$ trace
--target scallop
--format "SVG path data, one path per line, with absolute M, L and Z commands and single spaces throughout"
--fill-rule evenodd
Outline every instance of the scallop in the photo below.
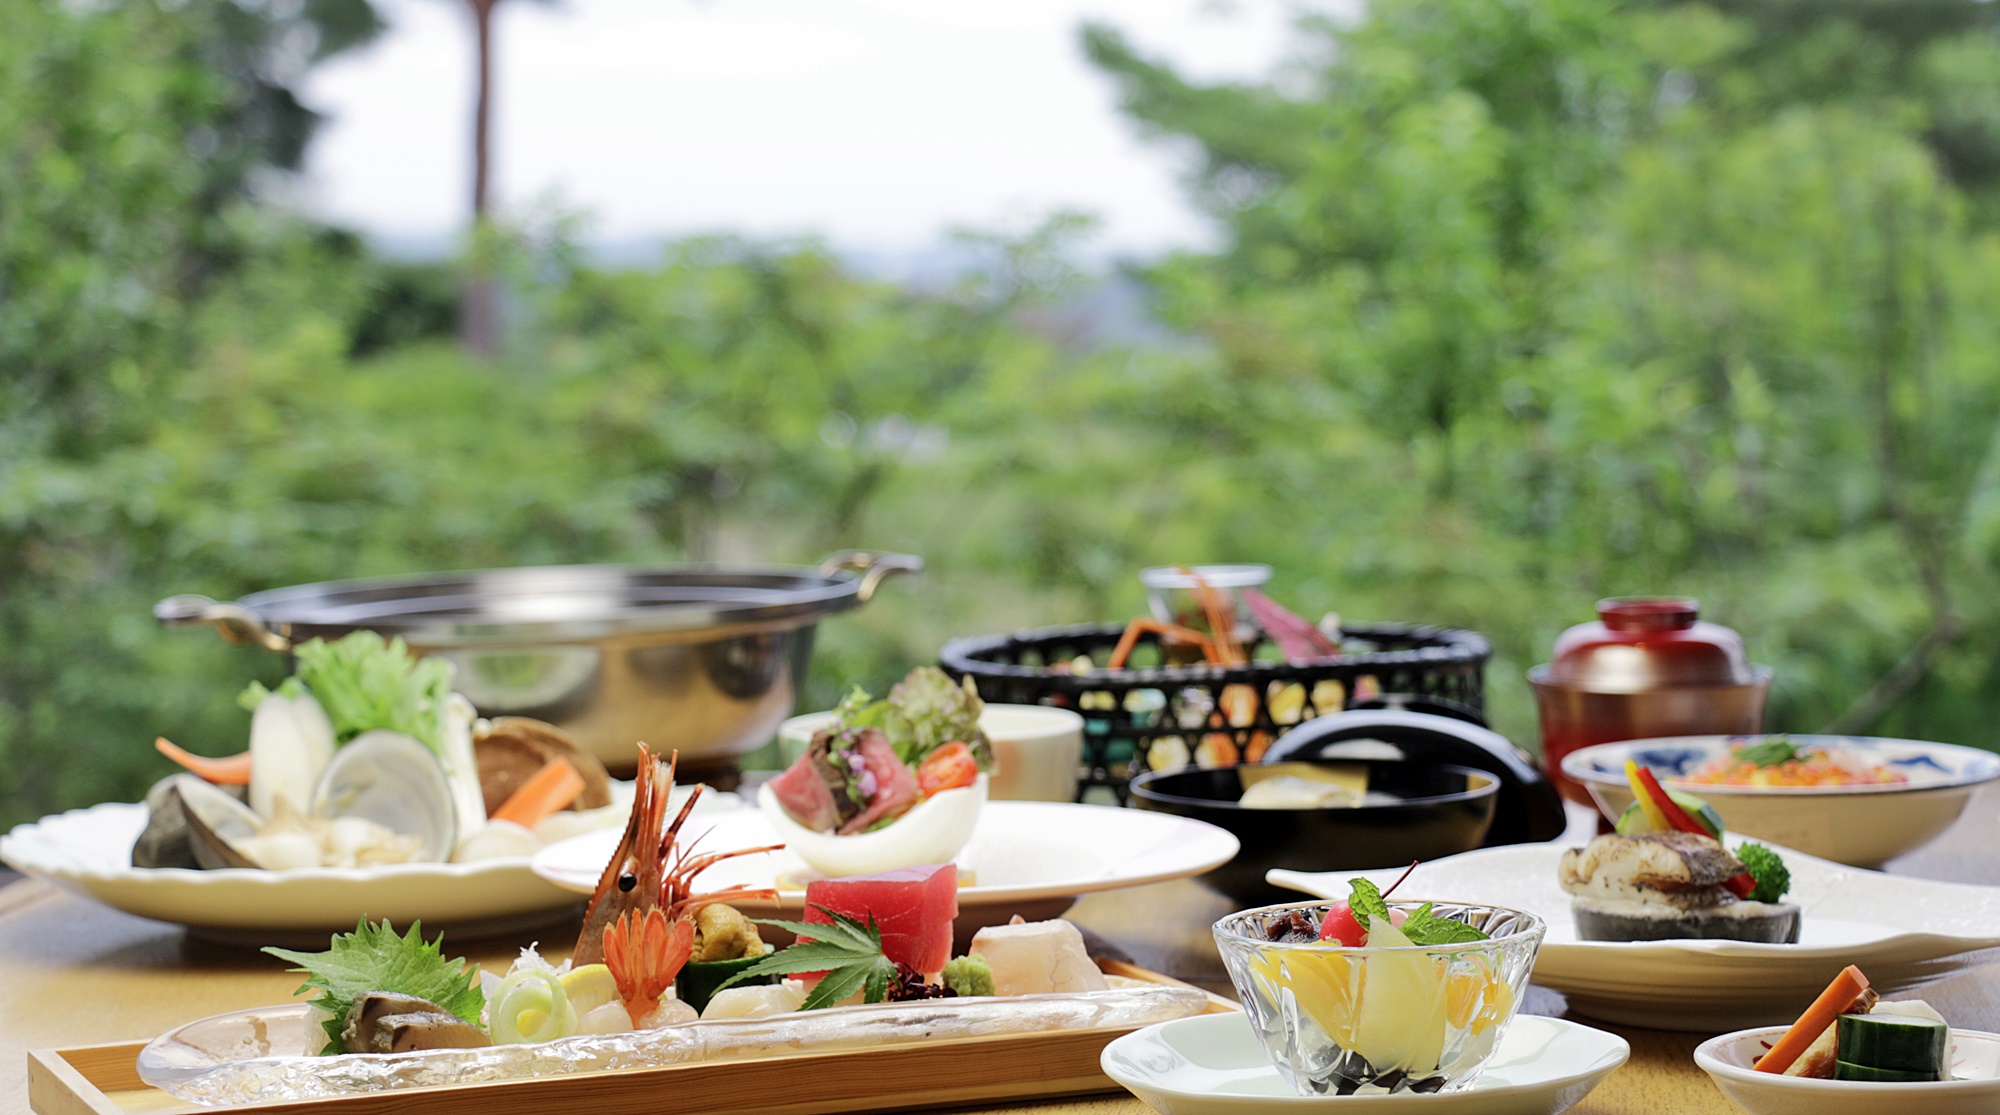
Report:
M 322 818 L 356 817 L 419 840 L 419 860 L 433 861 L 449 860 L 458 840 L 452 789 L 440 762 L 427 746 L 405 733 L 376 729 L 359 735 L 336 751 L 314 790 L 311 813 Z

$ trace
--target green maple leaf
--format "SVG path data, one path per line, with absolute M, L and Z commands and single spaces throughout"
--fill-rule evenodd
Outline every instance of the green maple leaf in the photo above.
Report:
M 801 1009 L 812 1010 L 832 1006 L 862 989 L 865 1003 L 878 1003 L 886 1000 L 889 982 L 897 975 L 896 965 L 883 954 L 880 933 L 872 917 L 866 922 L 815 904 L 815 908 L 834 919 L 830 924 L 798 922 L 773 919 L 753 919 L 759 924 L 785 929 L 802 940 L 769 956 L 725 981 L 716 991 L 750 979 L 824 971 L 826 975 L 807 997 Z

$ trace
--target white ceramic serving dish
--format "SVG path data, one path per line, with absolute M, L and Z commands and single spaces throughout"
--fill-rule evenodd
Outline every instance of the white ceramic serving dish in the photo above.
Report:
M 2000 1110 L 2000 1035 L 1971 1030 L 1953 1029 L 1955 1053 L 1951 1067 L 1954 1079 L 1932 1083 L 1875 1083 L 1801 1078 L 1753 1071 L 1752 1064 L 1787 1027 L 1773 1026 L 1724 1034 L 1702 1043 L 1693 1053 L 1696 1062 L 1731 1101 L 1751 1115 L 1878 1115 L 1887 1111 L 1927 1115 L 1987 1115 Z
M 132 868 L 130 851 L 148 816 L 143 804 L 107 803 L 18 826 L 0 839 L 0 859 L 20 871 L 133 915 L 185 925 L 196 936 L 234 944 L 323 946 L 329 933 L 351 931 L 361 917 L 387 918 L 399 926 L 421 918 L 427 931 L 446 930 L 455 938 L 503 933 L 544 924 L 569 911 L 578 901 L 575 894 L 536 877 L 525 855 L 460 864 L 425 863 L 359 868 L 315 868 L 281 871 L 251 869 L 201 870 Z M 735 794 L 704 795 L 699 815 L 742 808 Z M 630 783 L 614 783 L 614 794 L 629 802 Z
M 1939 882 L 1860 870 L 1778 847 L 1791 871 L 1793 887 L 1787 899 L 1802 909 L 1800 943 L 1780 945 L 1717 940 L 1634 942 L 1580 941 L 1575 934 L 1570 897 L 1559 887 L 1557 869 L 1565 845 L 1555 842 L 1481 849 L 1418 865 L 1396 897 L 1507 905 L 1541 915 L 1550 925 L 1533 970 L 1533 981 L 1563 993 L 1577 1013 L 1617 1023 L 1710 1033 L 1750 1026 L 1790 1023 L 1843 965 L 1858 964 L 1884 996 L 1909 991 L 1990 961 L 2000 944 L 2000 888 Z M 1401 872 L 1391 871 L 1331 873 L 1270 872 L 1270 882 L 1322 897 L 1346 898 L 1351 878 L 1361 874 L 1385 887 Z
M 1538 1016 L 1516 1015 L 1475 1084 L 1465 1091 L 1441 1094 L 1328 1097 L 1301 1097 L 1278 1075 L 1243 1014 L 1203 1015 L 1159 1024 L 1114 1039 L 1099 1058 L 1104 1072 L 1163 1115 L 1240 1115 L 1263 1112 L 1337 1112 L 1341 1115 L 1394 1115 L 1398 1112 L 1421 1111 L 1438 1115 L 1554 1115 L 1571 1107 L 1629 1058 L 1629 1046 L 1622 1038 L 1574 1022 Z
M 1018 914 L 1031 920 L 1060 915 L 1079 895 L 1196 875 L 1229 860 L 1239 850 L 1236 838 L 1221 828 L 1185 818 L 1107 806 L 1033 802 L 988 802 L 957 863 L 971 878 L 959 889 L 960 935 Z M 703 890 L 742 884 L 778 887 L 781 899 L 775 906 L 741 901 L 734 904 L 757 916 L 801 916 L 805 883 L 814 876 L 796 855 L 784 850 L 722 861 L 701 874 Z M 533 860 L 533 870 L 549 882 L 579 893 L 592 892 L 621 834 L 600 831 L 545 847 Z M 760 811 L 744 810 L 691 820 L 683 836 L 710 852 L 776 843 L 774 831 Z
M 1728 751 L 1730 746 L 1769 737 L 1694 736 L 1625 741 L 1582 748 L 1563 758 L 1564 775 L 1585 786 L 1606 814 L 1615 818 L 1633 801 L 1623 768 L 1629 758 L 1652 770 L 1668 786 L 1697 794 L 1716 807 L 1730 831 L 1794 848 L 1839 863 L 1872 868 L 1932 840 L 1957 820 L 1977 787 L 2000 777 L 2000 755 L 1965 746 L 1898 739 L 1790 734 L 1794 742 L 1835 747 L 1855 753 L 1865 761 L 1887 764 L 1907 775 L 1906 783 L 1844 787 L 1770 788 L 1693 784 L 1678 780 Z
M 833 877 L 874 874 L 906 866 L 952 862 L 972 836 L 987 799 L 988 775 L 981 773 L 971 786 L 940 792 L 925 798 L 888 826 L 875 831 L 843 835 L 812 830 L 797 823 L 784 810 L 768 782 L 758 788 L 758 809 L 779 841 L 814 870 Z

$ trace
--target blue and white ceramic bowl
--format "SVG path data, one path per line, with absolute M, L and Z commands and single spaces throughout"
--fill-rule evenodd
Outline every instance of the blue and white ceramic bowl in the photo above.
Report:
M 1735 747 L 1769 738 L 1760 736 L 1697 736 L 1625 741 L 1582 748 L 1563 758 L 1565 775 L 1587 787 L 1602 811 L 1615 819 L 1633 801 L 1623 770 L 1628 758 L 1653 771 L 1666 785 L 1701 795 L 1718 810 L 1728 830 L 1852 866 L 1873 867 L 1929 842 L 1956 821 L 1979 786 L 2000 777 L 2000 755 L 1965 746 L 1899 739 L 1791 734 L 1794 743 L 1843 750 L 1863 762 L 1886 765 L 1905 773 L 1907 782 L 1837 787 L 1754 787 L 1686 783 L 1683 778 Z

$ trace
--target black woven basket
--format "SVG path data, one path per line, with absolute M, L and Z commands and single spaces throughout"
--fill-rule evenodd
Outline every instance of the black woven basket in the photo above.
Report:
M 1126 670 L 1102 670 L 1124 629 L 1122 625 L 1076 625 L 952 640 L 940 653 L 941 666 L 954 677 L 973 676 L 983 699 L 996 703 L 1045 704 L 1076 709 L 1086 720 L 1082 787 L 1110 786 L 1122 804 L 1129 776 L 1147 770 L 1255 759 L 1278 733 L 1313 717 L 1383 700 L 1412 699 L 1476 718 L 1483 717 L 1483 669 L 1491 648 L 1484 636 L 1465 630 L 1393 624 L 1347 626 L 1340 656 L 1295 663 L 1282 661 L 1261 639 L 1246 646 L 1253 663 L 1236 667 L 1166 664 L 1166 651 L 1155 636 L 1143 637 Z M 1085 657 L 1097 668 L 1081 673 L 1075 663 Z

